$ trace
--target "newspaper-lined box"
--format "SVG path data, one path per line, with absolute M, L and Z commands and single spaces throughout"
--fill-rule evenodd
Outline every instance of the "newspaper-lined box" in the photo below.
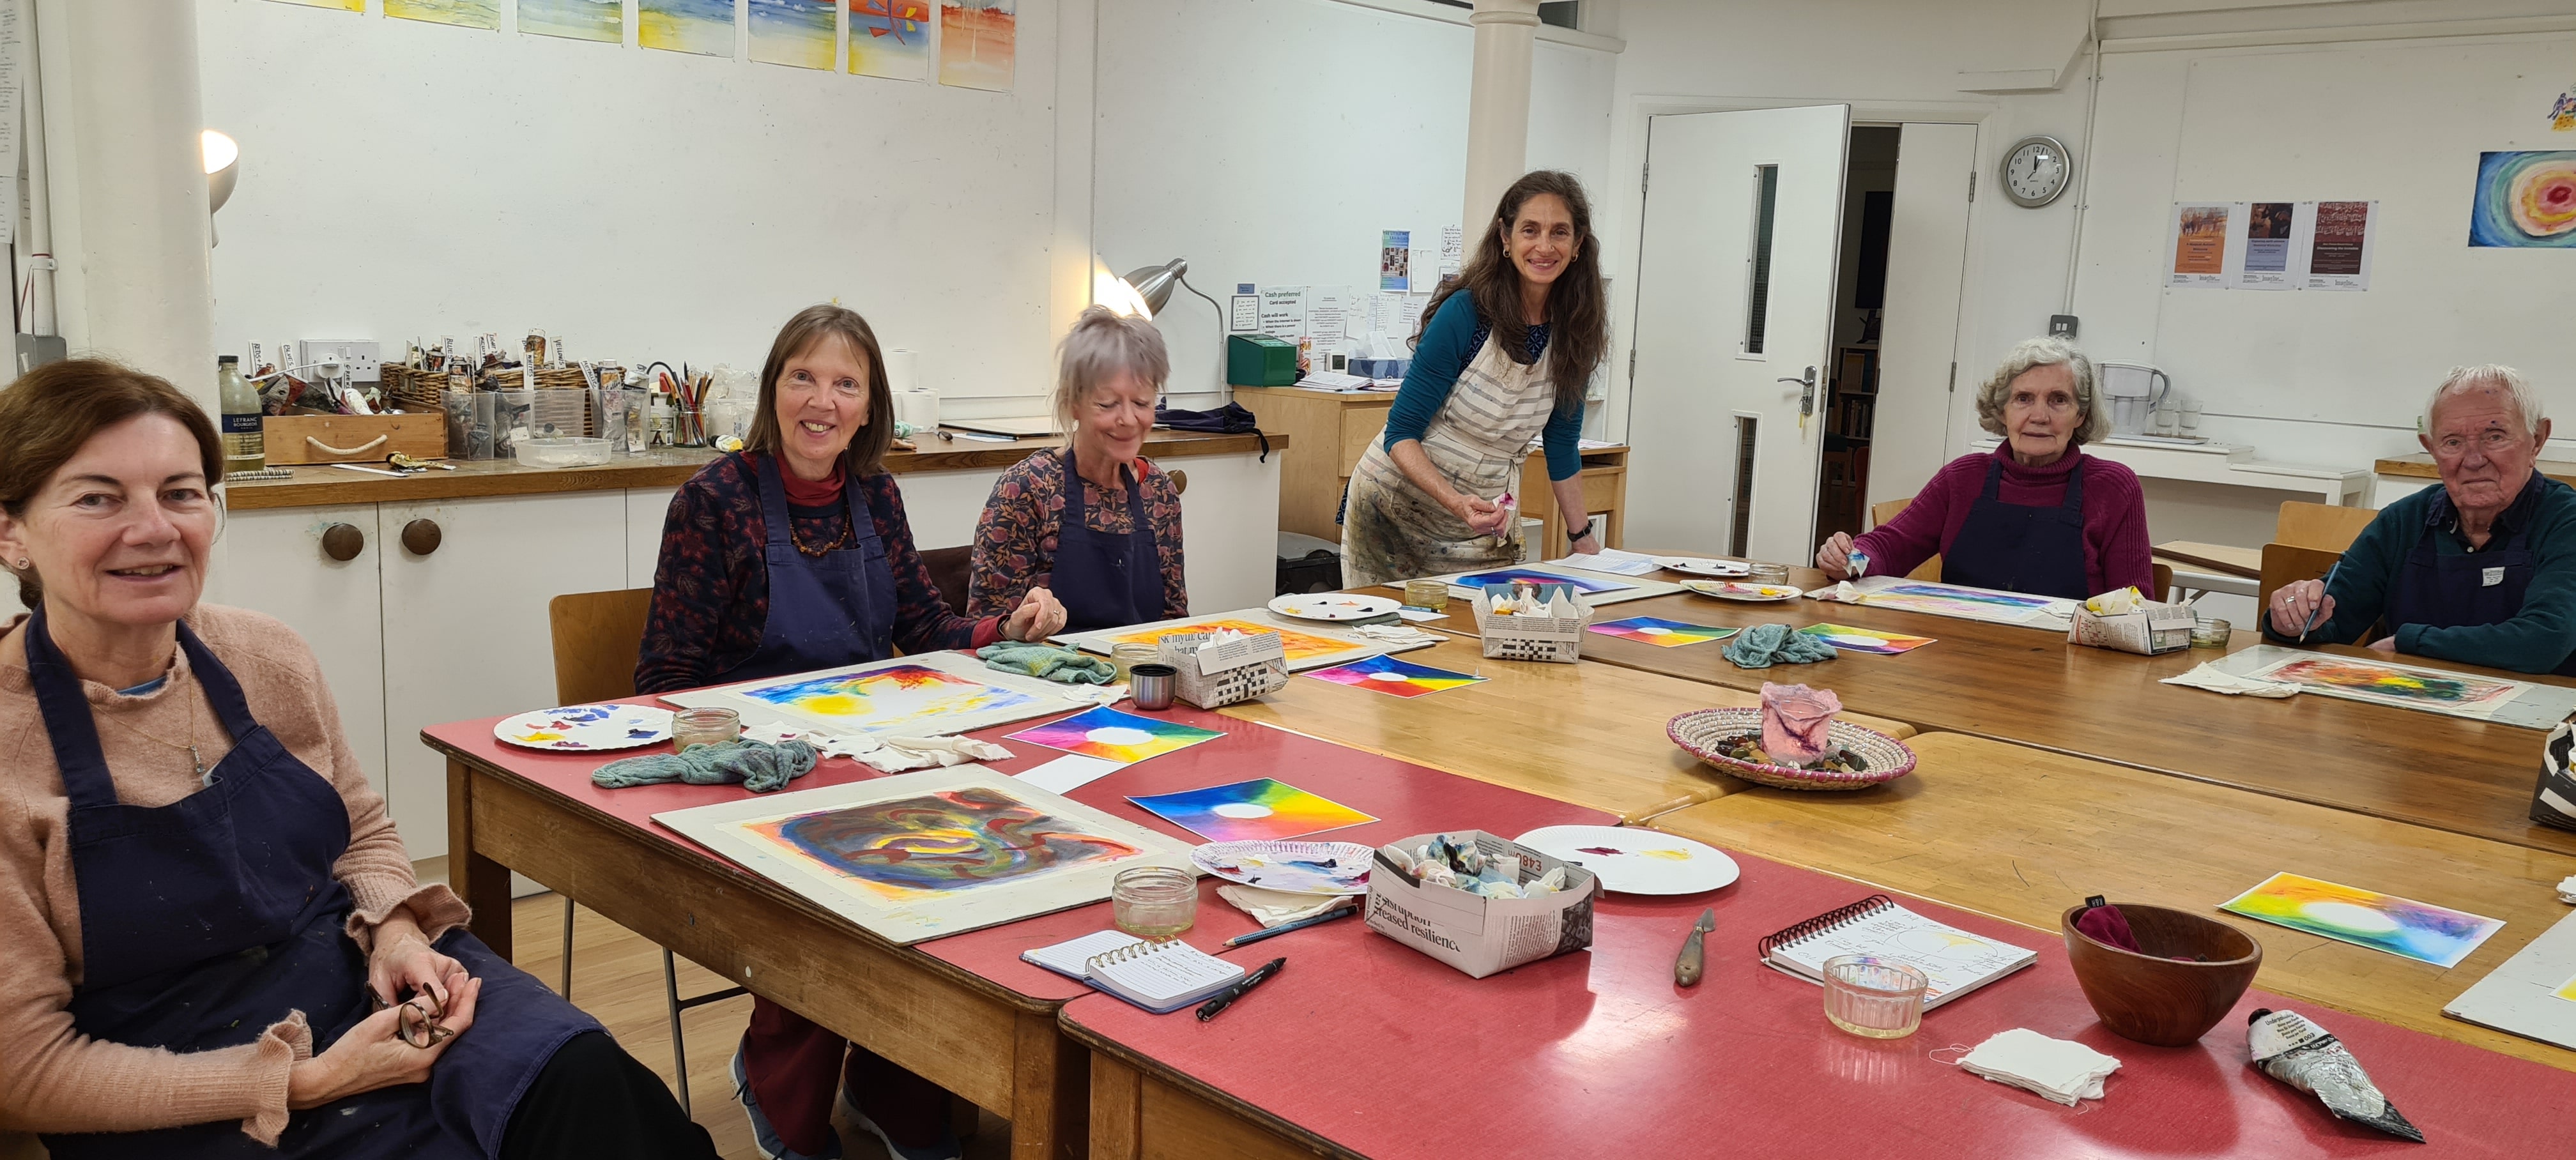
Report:
M 1538 585 L 1539 594 L 1548 601 L 1545 614 L 1497 614 L 1493 610 L 1498 590 L 1508 595 L 1508 585 L 1491 585 L 1474 595 L 1473 606 L 1484 658 L 1569 663 L 1579 660 L 1580 646 L 1593 612 L 1570 585 Z
M 1592 872 L 1483 831 L 1450 831 L 1448 838 L 1471 841 L 1485 856 L 1513 855 L 1522 860 L 1519 881 L 1525 886 L 1557 868 L 1567 871 L 1564 890 L 1529 898 L 1492 898 L 1444 885 L 1418 883 L 1380 850 L 1371 873 L 1364 918 L 1370 928 L 1476 978 L 1590 946 L 1599 880 Z M 1423 834 L 1400 839 L 1390 847 L 1406 855 L 1443 835 Z
M 1282 638 L 1277 632 L 1239 635 L 1220 641 L 1217 634 L 1166 635 L 1158 641 L 1160 659 L 1177 671 L 1173 692 L 1177 699 L 1200 709 L 1212 709 L 1276 692 L 1285 687 L 1288 676 Z
M 2147 602 L 2133 611 L 2104 616 L 2077 605 L 2067 639 L 2071 643 L 2151 655 L 2187 649 L 2198 617 L 2192 608 L 2179 604 Z

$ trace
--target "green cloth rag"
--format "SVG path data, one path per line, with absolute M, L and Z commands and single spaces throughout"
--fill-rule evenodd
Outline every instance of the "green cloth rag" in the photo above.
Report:
M 983 647 L 976 654 L 989 668 L 1069 684 L 1078 683 L 1105 685 L 1114 681 L 1116 669 L 1108 660 L 1065 649 L 1034 643 L 1002 642 Z
M 1769 623 L 1755 626 L 1736 635 L 1722 650 L 1722 655 L 1740 668 L 1753 669 L 1767 668 L 1776 663 L 1808 663 L 1835 659 L 1838 650 L 1818 637 L 1798 633 L 1785 623 Z
M 716 744 L 691 746 L 686 752 L 648 755 L 608 762 L 592 773 L 593 784 L 610 789 L 677 781 L 697 785 L 740 783 L 752 793 L 765 793 L 784 788 L 791 780 L 812 771 L 820 757 L 813 745 L 798 739 L 773 744 L 749 739 Z

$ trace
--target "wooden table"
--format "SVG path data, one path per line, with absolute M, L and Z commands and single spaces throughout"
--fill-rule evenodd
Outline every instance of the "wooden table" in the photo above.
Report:
M 1405 661 L 1486 677 L 1485 683 L 1409 699 L 1298 675 L 1280 693 L 1221 710 L 1226 716 L 1278 726 L 1443 771 L 1609 812 L 1631 822 L 1730 792 L 1733 783 L 1669 742 L 1657 723 L 1683 711 L 1719 706 L 1758 706 L 1758 695 L 1649 673 L 1604 666 L 1487 661 L 1475 639 L 1462 639 L 1398 655 Z M 1847 718 L 1903 738 L 1914 730 L 1900 722 L 1852 714 Z
M 2091 895 L 2211 915 L 2218 905 L 2282 870 L 2501 918 L 2507 924 L 2453 970 L 2252 920 L 2217 914 L 2262 942 L 2265 958 L 2257 987 L 2563 1069 L 2576 1070 L 2576 1052 L 2445 1018 L 2440 1008 L 2571 911 L 2555 898 L 2554 883 L 2576 871 L 2576 858 L 1956 734 L 1932 733 L 1911 740 L 1921 762 L 1914 775 L 1858 792 L 1804 793 L 1738 783 L 1744 791 L 1660 816 L 1649 823 L 1656 829 L 1889 887 L 2034 927 L 2054 941 L 2062 913 Z

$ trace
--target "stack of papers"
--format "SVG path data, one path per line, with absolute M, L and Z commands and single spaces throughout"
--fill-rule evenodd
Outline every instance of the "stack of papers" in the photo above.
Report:
M 1658 571 L 1661 566 L 1653 557 L 1616 549 L 1605 549 L 1598 553 L 1570 555 L 1551 561 L 1560 566 L 1588 571 L 1627 576 L 1644 576 Z
M 1371 378 L 1339 372 L 1320 370 L 1311 372 L 1297 381 L 1295 385 L 1301 388 L 1339 392 L 1392 391 L 1400 388 L 1400 380 Z
M 2028 1029 L 2016 1028 L 1993 1035 L 1959 1060 L 1961 1068 L 1990 1080 L 2028 1090 L 2060 1104 L 2072 1106 L 2081 1098 L 2102 1099 L 2104 1092 L 2103 1080 L 2120 1066 L 2120 1061 L 2076 1042 L 2054 1039 Z

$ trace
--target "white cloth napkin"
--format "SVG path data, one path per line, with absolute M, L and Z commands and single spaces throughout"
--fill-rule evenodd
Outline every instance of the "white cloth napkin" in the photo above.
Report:
M 2205 662 L 2186 672 L 2163 679 L 2160 683 L 2196 688 L 2228 695 L 2246 695 L 2264 698 L 2285 698 L 2296 695 L 2302 690 L 2293 684 L 2252 679 L 2221 671 L 2213 663 Z
M 2027 1090 L 2071 1107 L 2081 1098 L 2103 1098 L 2103 1080 L 2120 1066 L 2119 1060 L 2075 1042 L 2050 1038 L 2028 1029 L 2016 1028 L 1993 1035 L 1957 1062 L 1962 1068 L 1987 1079 Z
M 861 733 L 847 735 L 798 729 L 774 724 L 745 725 L 743 737 L 773 743 L 793 739 L 808 741 L 821 755 L 852 758 L 888 774 L 937 766 L 951 766 L 975 760 L 1007 760 L 1014 756 L 1007 748 L 989 742 L 963 737 L 917 738 L 890 737 L 880 738 Z
M 1442 634 L 1398 624 L 1353 626 L 1358 633 L 1375 640 L 1399 644 L 1436 643 L 1447 638 Z
M 1238 884 L 1225 884 L 1218 887 L 1220 896 L 1258 921 L 1266 928 L 1318 915 L 1348 902 L 1346 898 L 1279 891 Z
M 2556 889 L 2559 900 L 2565 903 L 2576 904 L 2576 875 L 2572 875 L 2558 883 Z

